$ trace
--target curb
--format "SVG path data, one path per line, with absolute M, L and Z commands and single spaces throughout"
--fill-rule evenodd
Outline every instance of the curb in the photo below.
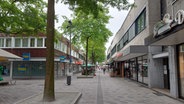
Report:
M 81 91 L 72 102 L 71 104 L 77 104 L 82 95 Z

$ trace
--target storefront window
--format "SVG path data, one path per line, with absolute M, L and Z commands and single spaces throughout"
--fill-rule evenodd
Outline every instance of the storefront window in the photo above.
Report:
M 148 83 L 148 66 L 147 59 L 143 59 L 143 70 L 142 68 L 143 72 L 142 74 L 143 76 L 143 83 L 149 84 Z
M 147 55 L 146 55 L 144 56 L 143 56 L 135 58 L 125 61 L 124 66 L 125 73 L 125 77 L 132 79 L 145 84 L 148 84 L 148 68 L 147 64 L 148 66 L 147 59 Z
M 179 75 L 180 89 L 180 96 L 184 98 L 184 44 L 182 45 L 180 45 L 179 48 L 179 73 L 180 77 Z
M 139 82 L 143 82 L 143 61 L 142 57 L 139 57 L 138 60 L 138 80 Z
M 135 59 L 131 59 L 130 62 L 130 70 L 132 78 L 132 79 L 137 80 L 137 74 L 136 63 Z
M 125 61 L 124 66 L 125 73 L 125 77 L 130 78 L 130 74 L 129 63 L 128 61 Z
M 148 84 L 148 71 L 147 60 L 147 56 L 141 56 L 143 57 L 138 57 L 138 81 L 143 83 Z

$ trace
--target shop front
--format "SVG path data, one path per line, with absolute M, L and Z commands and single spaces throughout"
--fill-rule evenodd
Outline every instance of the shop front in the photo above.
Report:
M 163 31 L 162 33 L 158 33 L 153 36 L 150 36 L 145 39 L 145 43 L 151 47 L 149 50 L 150 55 L 149 53 L 150 67 L 150 85 L 149 87 L 164 89 L 162 88 L 170 90 L 167 92 L 172 96 L 176 98 L 184 98 L 184 78 L 183 80 L 184 74 L 183 75 L 184 70 L 184 66 L 183 62 L 184 58 L 184 52 L 183 54 L 184 48 L 184 34 L 183 36 L 184 30 L 184 25 L 182 21 L 179 25 L 176 21 L 172 21 L 170 25 L 171 26 L 169 30 L 162 28 L 159 29 L 159 31 Z M 165 52 L 161 50 L 164 50 L 161 48 L 166 47 L 169 49 Z
M 147 55 L 143 55 L 145 56 L 140 56 L 135 58 L 129 59 L 131 60 L 126 60 L 124 64 L 125 73 L 125 77 L 128 78 L 129 78 L 136 81 L 141 83 L 148 84 L 148 68 L 147 63 L 148 65 L 147 60 Z
M 123 66 L 124 75 L 125 77 L 136 81 L 141 83 L 148 84 L 148 67 L 147 54 L 148 48 L 146 46 L 140 45 L 134 45 L 129 47 L 124 50 L 120 51 L 121 53 L 122 51 L 122 56 L 117 59 L 117 60 L 122 62 L 123 63 L 122 67 Z
M 180 44 L 182 45 L 178 45 L 178 51 L 179 55 L 178 53 L 179 64 L 178 62 L 179 66 L 179 94 L 181 98 L 184 98 L 184 44 Z

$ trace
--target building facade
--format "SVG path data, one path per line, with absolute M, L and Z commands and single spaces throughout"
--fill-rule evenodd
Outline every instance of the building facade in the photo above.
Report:
M 10 36 L 6 36 L 3 34 L 1 34 L 0 41 L 0 48 L 12 53 L 18 56 L 22 57 L 22 59 L 16 60 L 10 60 L 14 63 L 6 62 L 1 62 L 2 65 L 6 66 L 9 71 L 9 73 L 12 73 L 12 78 L 38 78 L 42 78 L 45 76 L 46 58 L 47 53 L 46 52 L 46 44 L 45 46 L 46 41 L 46 37 L 42 33 L 38 36 L 20 37 Z M 84 56 L 83 54 L 79 53 L 79 50 L 72 46 L 71 51 L 71 58 L 70 55 L 70 41 L 63 37 L 56 43 L 55 44 L 54 49 L 55 59 L 54 57 L 55 65 L 55 77 L 58 77 L 65 76 L 69 70 L 69 69 L 73 72 L 78 72 L 81 70 L 80 66 L 83 62 L 83 59 L 80 59 L 79 56 Z M 71 60 L 71 68 L 69 68 L 70 64 L 70 58 Z M 12 63 L 12 70 L 9 70 L 11 69 L 10 67 Z
M 121 76 L 129 78 L 136 81 L 144 84 L 151 88 L 165 89 L 170 96 L 177 98 L 184 98 L 184 82 L 183 78 L 184 74 L 183 75 L 184 69 L 184 53 L 183 55 L 184 49 L 184 34 L 183 36 L 184 28 L 184 1 L 182 0 L 139 0 L 135 0 L 136 7 L 132 8 L 129 12 L 124 22 L 112 41 L 111 45 L 108 50 L 108 54 L 107 58 L 109 63 L 113 66 L 118 67 L 121 71 Z
M 158 17 L 159 12 L 157 11 L 151 11 L 160 7 L 158 6 L 160 5 L 155 5 L 153 4 L 158 3 L 159 4 L 160 1 L 161 0 L 151 1 L 144 0 L 138 1 L 140 0 L 135 0 L 135 3 L 136 7 L 131 8 L 123 24 L 119 30 L 114 38 L 108 51 L 108 57 L 110 61 L 111 59 L 111 64 L 121 70 L 120 73 L 121 76 L 129 78 L 134 80 L 148 85 L 148 46 L 145 45 L 144 39 L 150 35 L 151 35 L 153 28 L 154 22 L 158 20 L 159 16 Z M 149 6 L 153 5 L 155 6 Z
M 160 88 L 164 88 L 169 89 L 169 92 L 171 96 L 178 98 L 184 98 L 184 77 L 183 79 L 184 73 L 183 75 L 184 69 L 184 58 L 183 54 L 184 44 L 184 38 L 183 34 L 184 30 L 184 1 L 182 0 L 162 0 L 161 4 L 160 2 L 161 8 L 160 18 L 154 26 L 153 34 L 145 39 L 145 43 L 150 46 L 149 52 L 149 56 L 150 62 L 152 66 L 150 68 L 150 73 L 151 73 L 155 74 L 150 77 L 154 78 L 152 77 L 158 77 L 154 80 L 152 80 L 152 86 Z M 161 79 L 165 79 L 163 81 L 159 80 Z M 155 67 L 154 64 L 158 64 Z M 158 69 L 155 72 L 154 69 Z M 161 83 L 163 84 L 159 84 L 159 82 Z

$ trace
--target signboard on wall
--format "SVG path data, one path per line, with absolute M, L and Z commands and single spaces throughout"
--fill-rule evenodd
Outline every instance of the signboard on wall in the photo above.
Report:
M 24 61 L 29 61 L 30 59 L 30 53 L 23 53 L 22 56 Z
M 176 14 L 174 16 L 170 16 L 170 14 L 166 13 L 163 18 L 164 19 L 160 21 L 155 24 L 154 27 L 153 33 L 154 33 L 153 37 L 155 38 L 163 34 L 164 34 L 169 31 L 174 27 L 178 25 L 180 25 L 184 23 L 184 10 L 178 10 Z
M 66 58 L 66 56 L 60 56 L 60 62 L 65 62 Z

